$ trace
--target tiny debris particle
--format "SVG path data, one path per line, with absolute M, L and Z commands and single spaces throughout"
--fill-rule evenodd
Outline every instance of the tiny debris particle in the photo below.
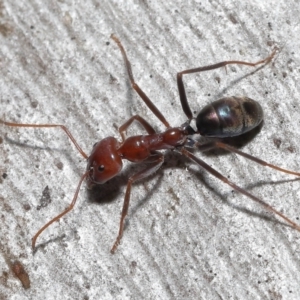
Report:
M 31 206 L 27 203 L 28 204 L 24 204 L 23 207 L 25 211 L 29 211 L 31 208 Z
M 279 148 L 282 142 L 281 139 L 275 138 L 274 137 L 273 141 L 276 147 Z
M 28 273 L 26 271 L 23 266 L 19 261 L 15 261 L 12 265 L 12 270 L 15 275 L 21 282 L 25 290 L 30 288 L 30 281 Z
M 65 12 L 64 16 L 63 17 L 63 22 L 66 23 L 64 24 L 69 26 L 73 23 L 73 19 L 69 12 Z
M 59 161 L 56 163 L 56 167 L 60 170 L 62 170 L 64 165 L 63 164 L 63 163 Z
M 40 209 L 45 207 L 49 204 L 50 204 L 52 200 L 51 199 L 50 190 L 48 186 L 47 185 L 43 191 L 42 196 L 40 199 L 40 205 L 37 206 L 37 210 L 41 210 Z

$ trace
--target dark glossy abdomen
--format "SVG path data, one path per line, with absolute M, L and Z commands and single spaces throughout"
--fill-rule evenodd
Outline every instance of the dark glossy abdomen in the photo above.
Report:
M 228 137 L 237 136 L 249 131 L 259 125 L 263 118 L 263 112 L 259 103 L 247 97 L 227 97 L 216 101 L 206 106 L 201 110 L 196 119 L 196 125 L 199 132 L 202 136 L 215 137 L 223 138 Z

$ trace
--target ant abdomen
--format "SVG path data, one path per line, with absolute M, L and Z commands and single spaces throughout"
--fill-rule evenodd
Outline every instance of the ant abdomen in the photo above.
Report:
M 196 124 L 198 131 L 202 136 L 223 138 L 237 136 L 247 132 L 259 125 L 263 119 L 263 112 L 260 104 L 257 102 L 247 97 L 235 97 L 233 96 L 220 99 L 206 106 L 201 110 L 196 119 Z

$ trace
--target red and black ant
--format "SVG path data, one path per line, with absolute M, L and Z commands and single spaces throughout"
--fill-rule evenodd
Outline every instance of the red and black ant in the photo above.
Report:
M 145 119 L 138 115 L 133 116 L 118 129 L 122 139 L 121 143 L 115 137 L 107 137 L 95 144 L 90 157 L 85 153 L 65 126 L 56 124 L 23 124 L 0 121 L 4 125 L 16 127 L 50 128 L 59 127 L 65 132 L 80 153 L 87 161 L 87 169 L 80 179 L 73 199 L 69 207 L 42 227 L 32 238 L 32 246 L 34 250 L 38 236 L 50 225 L 72 210 L 76 202 L 81 184 L 86 178 L 88 189 L 98 184 L 103 184 L 120 173 L 122 169 L 122 160 L 126 159 L 132 162 L 149 164 L 148 167 L 129 177 L 126 190 L 118 235 L 110 253 L 115 253 L 123 234 L 124 221 L 128 211 L 132 184 L 138 180 L 144 179 L 158 170 L 164 162 L 164 154 L 158 150 L 174 150 L 187 157 L 201 167 L 237 191 L 262 205 L 268 210 L 279 216 L 295 229 L 300 231 L 300 226 L 262 200 L 236 185 L 189 151 L 188 148 L 196 148 L 202 151 L 219 148 L 235 153 L 264 166 L 270 167 L 278 171 L 299 176 L 300 173 L 286 170 L 238 150 L 226 144 L 220 140 L 230 137 L 239 136 L 257 127 L 263 121 L 263 112 L 259 103 L 247 97 L 227 97 L 213 102 L 202 109 L 198 115 L 194 118 L 188 103 L 182 78 L 186 74 L 208 71 L 234 64 L 238 65 L 255 66 L 269 63 L 276 53 L 276 49 L 266 58 L 255 63 L 251 63 L 243 61 L 225 61 L 211 65 L 187 70 L 177 73 L 177 82 L 182 109 L 189 120 L 178 127 L 171 127 L 163 115 L 134 80 L 130 63 L 119 39 L 112 33 L 111 38 L 116 42 L 122 53 L 131 84 L 133 88 L 152 112 L 165 125 L 166 129 L 163 133 L 157 133 L 154 129 Z M 147 131 L 148 135 L 139 135 L 126 138 L 125 134 L 127 129 L 135 120 Z M 207 138 L 219 138 L 201 144 L 192 139 L 193 134 L 199 134 Z M 190 122 L 195 119 L 197 128 L 193 129 Z

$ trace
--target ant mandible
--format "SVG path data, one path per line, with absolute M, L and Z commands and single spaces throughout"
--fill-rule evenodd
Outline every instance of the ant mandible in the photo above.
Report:
M 130 63 L 119 39 L 112 33 L 111 38 L 116 42 L 121 51 L 132 87 L 158 119 L 165 125 L 166 129 L 163 133 L 157 133 L 154 129 L 145 119 L 138 115 L 133 116 L 118 129 L 123 141 L 119 142 L 115 137 L 107 137 L 95 144 L 90 157 L 83 151 L 67 128 L 63 125 L 53 124 L 23 124 L 0 121 L 4 125 L 15 127 L 47 128 L 60 127 L 67 135 L 80 153 L 87 161 L 87 170 L 81 177 L 71 203 L 68 208 L 43 226 L 32 238 L 32 246 L 34 250 L 38 236 L 50 225 L 72 210 L 76 202 L 82 182 L 86 179 L 88 188 L 98 184 L 103 184 L 120 173 L 122 169 L 122 160 L 126 159 L 132 162 L 150 164 L 144 169 L 129 177 L 124 200 L 118 235 L 112 248 L 111 253 L 115 252 L 123 235 L 124 223 L 128 210 L 132 184 L 138 180 L 144 179 L 158 170 L 164 162 L 164 155 L 158 150 L 174 150 L 187 157 L 201 167 L 237 191 L 260 204 L 283 219 L 296 230 L 300 231 L 300 226 L 265 202 L 235 184 L 190 152 L 188 148 L 196 148 L 202 151 L 219 148 L 238 154 L 257 163 L 285 173 L 300 176 L 300 173 L 287 170 L 268 163 L 260 159 L 240 151 L 220 141 L 225 138 L 241 135 L 257 127 L 263 121 L 263 112 L 259 103 L 247 97 L 227 97 L 213 102 L 202 109 L 198 115 L 194 118 L 188 103 L 182 77 L 187 74 L 212 70 L 234 64 L 238 65 L 255 66 L 270 63 L 276 52 L 277 48 L 266 58 L 254 63 L 242 61 L 225 61 L 211 65 L 187 70 L 177 73 L 177 82 L 182 109 L 189 120 L 178 127 L 171 127 L 163 115 L 134 80 Z M 147 131 L 147 135 L 133 136 L 126 138 L 125 133 L 135 120 Z M 213 140 L 201 144 L 192 139 L 193 134 L 199 134 L 207 138 L 218 138 L 219 140 Z M 193 129 L 190 122 L 195 119 L 197 129 Z

